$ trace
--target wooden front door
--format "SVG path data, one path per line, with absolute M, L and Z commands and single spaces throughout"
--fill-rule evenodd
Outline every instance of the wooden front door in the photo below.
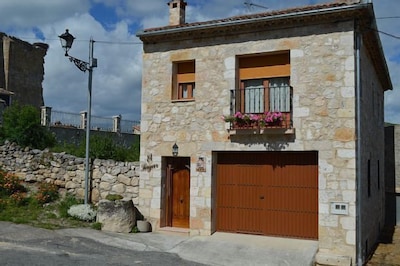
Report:
M 190 200 L 190 173 L 188 169 L 182 169 L 175 171 L 173 171 L 172 178 L 172 226 L 176 227 L 189 228 Z
M 162 188 L 162 198 L 161 227 L 166 226 L 172 227 L 189 228 L 190 208 L 190 158 L 186 157 L 164 157 L 165 176 L 163 177 Z

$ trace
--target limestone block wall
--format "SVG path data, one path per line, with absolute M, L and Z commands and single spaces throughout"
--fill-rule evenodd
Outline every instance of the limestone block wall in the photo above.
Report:
M 73 194 L 79 198 L 84 198 L 84 186 L 85 166 L 83 158 L 79 158 L 63 153 L 54 153 L 44 150 L 44 151 L 26 148 L 24 149 L 10 142 L 6 142 L 3 146 L 0 146 L 0 168 L 5 171 L 13 173 L 21 178 L 24 182 L 44 182 L 53 183 L 59 186 L 61 192 Z M 97 203 L 109 194 L 119 194 L 127 200 L 132 200 L 134 204 L 138 204 L 139 182 L 139 162 L 118 162 L 111 160 L 103 160 L 95 159 L 92 164 L 92 168 L 90 172 L 91 188 L 90 198 L 93 203 Z

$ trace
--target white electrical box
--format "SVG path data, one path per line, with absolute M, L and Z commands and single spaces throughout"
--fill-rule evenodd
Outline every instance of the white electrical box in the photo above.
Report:
M 348 203 L 338 202 L 332 202 L 331 205 L 331 213 L 334 214 L 344 215 L 348 215 Z

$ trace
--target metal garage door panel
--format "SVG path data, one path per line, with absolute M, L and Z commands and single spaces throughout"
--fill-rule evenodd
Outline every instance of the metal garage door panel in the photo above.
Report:
M 244 153 L 223 154 L 219 156 L 217 168 L 217 230 L 221 231 L 238 232 L 314 239 L 318 238 L 318 152 L 242 152 Z
M 237 232 L 257 234 L 262 234 L 262 213 L 263 211 L 260 197 L 261 183 L 261 177 L 260 172 L 262 169 L 260 166 L 256 167 L 252 166 L 252 167 L 240 165 L 219 165 L 217 169 L 218 173 L 217 191 L 218 197 L 217 210 L 218 214 L 217 223 L 217 229 L 220 231 Z

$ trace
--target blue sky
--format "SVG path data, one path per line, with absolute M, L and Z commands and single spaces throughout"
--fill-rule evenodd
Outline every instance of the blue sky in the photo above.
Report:
M 124 120 L 140 120 L 140 112 L 142 46 L 140 40 L 135 36 L 136 32 L 144 28 L 168 25 L 168 0 L 49 0 L 0 0 L 0 31 L 28 42 L 46 42 L 50 47 L 45 58 L 45 74 L 43 84 L 45 105 L 50 106 L 55 110 L 76 113 L 86 110 L 87 100 L 87 74 L 80 71 L 65 58 L 58 37 L 68 28 L 76 38 L 73 46 L 69 53 L 73 56 L 88 61 L 88 41 L 92 36 L 95 41 L 94 57 L 98 59 L 98 68 L 94 69 L 93 80 L 92 115 L 110 117 L 120 114 Z M 386 18 L 390 17 L 400 17 L 400 0 L 373 0 L 379 30 L 396 36 L 380 35 L 393 83 L 393 91 L 385 92 L 385 118 L 387 122 L 400 123 L 400 79 L 398 74 L 400 70 L 400 38 L 400 18 Z M 250 11 L 244 4 L 245 0 L 187 0 L 187 22 L 194 22 L 264 11 L 265 10 L 254 6 Z M 267 7 L 271 10 L 313 4 L 331 2 L 328 0 L 246 0 L 248 2 Z

